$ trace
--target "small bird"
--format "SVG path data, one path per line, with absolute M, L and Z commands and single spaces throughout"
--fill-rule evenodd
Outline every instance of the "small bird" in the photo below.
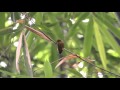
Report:
M 64 42 L 61 40 L 57 40 L 57 43 L 59 54 L 61 54 L 64 48 Z

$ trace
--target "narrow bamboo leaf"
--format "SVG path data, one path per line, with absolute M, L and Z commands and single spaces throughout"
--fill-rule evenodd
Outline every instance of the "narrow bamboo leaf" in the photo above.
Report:
M 12 72 L 12 73 L 4 70 L 0 70 L 0 72 L 5 73 L 3 74 L 10 75 L 12 77 L 23 78 L 25 77 L 30 78 L 28 76 L 16 74 Z
M 30 48 L 33 42 L 34 42 L 33 39 L 34 37 L 35 39 L 35 35 L 31 32 L 28 32 L 27 36 L 28 34 L 27 38 L 27 42 L 29 46 L 28 48 Z M 30 51 L 32 49 L 31 47 Z
M 32 18 L 37 12 L 29 12 L 29 14 Z
M 24 42 L 23 46 L 24 52 L 25 62 L 27 69 L 28 75 L 31 77 L 33 77 L 32 68 L 31 60 L 30 57 L 28 47 L 25 36 L 25 34 L 23 34 L 23 39 L 24 37 L 23 42 Z
M 62 31 L 61 30 L 60 21 L 58 21 L 58 19 L 56 17 L 56 13 L 52 12 L 54 13 L 47 13 L 47 15 L 49 18 L 49 19 L 52 23 L 56 23 L 56 25 L 52 28 L 56 31 L 54 33 L 58 39 L 59 38 L 64 39 L 64 35 Z M 61 13 L 57 13 L 60 15 L 60 14 L 63 15 Z
M 16 53 L 16 70 L 20 73 L 19 67 L 18 62 L 19 64 L 20 51 L 22 46 L 22 42 L 23 32 L 21 32 L 20 37 L 19 39 L 17 48 Z
M 36 21 L 36 25 L 37 23 L 39 25 L 41 21 L 42 23 L 43 16 L 43 12 L 38 12 L 36 13 L 35 13 L 34 17 Z
M 84 35 L 86 29 L 86 25 L 82 22 L 80 22 L 78 27 L 80 28 L 78 29 L 80 33 L 81 30 Z
M 57 64 L 55 68 L 59 67 L 60 65 L 66 61 L 72 59 L 77 58 L 79 57 L 73 54 L 71 54 L 69 55 L 60 59 L 62 60 Z
M 117 23 L 115 19 L 117 18 L 114 14 L 113 12 L 108 13 L 110 14 L 102 13 L 104 18 L 108 19 L 111 24 L 113 24 Z
M 98 25 L 94 19 L 94 32 L 96 40 L 99 53 L 102 63 L 104 68 L 107 69 L 107 65 L 106 67 L 107 61 L 105 52 L 104 45 L 102 39 L 101 33 L 100 33 Z
M 5 28 L 5 16 L 6 12 L 0 12 L 0 29 L 3 28 Z
M 93 32 L 94 34 L 93 27 L 93 21 L 92 17 L 91 17 L 87 27 L 87 30 L 85 31 L 84 42 L 84 46 L 82 47 L 84 47 L 83 51 L 84 53 L 84 57 L 88 57 L 90 53 L 92 47 L 93 37 Z
M 56 64 L 58 62 L 57 58 L 58 59 L 59 58 L 58 55 L 57 50 L 54 45 L 51 45 L 51 53 L 50 58 L 51 62 L 54 62 L 55 61 L 55 63 L 52 63 L 52 67 L 55 68 Z M 56 63 L 56 60 L 57 60 L 57 62 Z
M 4 35 L 9 34 L 15 31 L 13 29 L 12 27 L 6 27 L 8 28 L 0 29 L 0 35 Z
M 106 29 L 108 28 L 104 27 L 105 26 L 101 24 L 103 23 L 98 22 L 100 21 L 96 19 L 96 22 L 99 23 L 100 27 L 99 27 L 102 32 L 102 34 L 106 37 L 104 37 L 107 41 L 110 46 L 116 51 L 119 53 L 120 56 L 120 46 L 119 45 L 114 38 L 112 34 L 109 34 L 111 33 L 107 30 Z M 112 42 L 112 43 L 111 44 L 111 42 Z
M 75 34 L 76 30 L 76 28 L 79 24 L 81 21 L 82 20 L 86 18 L 89 14 L 88 12 L 84 12 L 82 13 L 78 16 L 78 20 L 75 22 L 76 23 L 72 25 L 69 32 L 68 37 L 69 37 Z
M 106 36 L 106 38 L 109 44 L 111 45 L 113 49 L 119 53 L 119 57 L 120 55 L 120 46 L 119 45 L 110 33 L 106 30 L 105 29 L 104 33 Z M 112 43 L 111 44 L 111 42 L 112 42 Z
M 5 28 L 5 20 L 6 22 L 5 14 L 8 14 L 5 12 L 0 12 L 0 29 Z M 5 41 L 6 36 L 0 36 L 0 41 L 2 45 L 3 43 L 4 45 Z
M 49 61 L 47 60 L 45 60 L 44 65 L 44 69 L 45 77 L 48 78 L 52 78 L 53 74 L 52 69 L 52 67 Z
M 25 26 L 26 28 L 34 33 L 38 35 L 44 39 L 48 41 L 51 41 L 51 38 L 46 35 L 41 31 L 36 30 L 26 25 Z
M 117 36 L 120 40 L 120 30 L 119 30 L 108 21 L 110 20 L 106 18 L 102 18 L 99 14 L 100 13 L 96 13 L 96 18 L 100 20 L 98 21 L 100 21 L 109 28 L 110 28 L 111 32 L 113 32 L 115 36 Z
M 68 68 L 67 70 L 80 78 L 81 77 L 83 77 L 78 71 L 74 69 Z

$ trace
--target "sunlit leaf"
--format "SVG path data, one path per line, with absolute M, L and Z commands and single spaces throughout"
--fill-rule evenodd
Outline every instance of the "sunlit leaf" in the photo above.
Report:
M 93 21 L 92 17 L 91 17 L 87 27 L 87 30 L 85 31 L 85 35 L 84 39 L 85 37 L 84 42 L 83 48 L 84 46 L 84 52 L 83 50 L 84 53 L 84 57 L 88 57 L 88 56 L 90 53 L 92 47 L 93 39 L 93 32 L 94 34 L 93 25 Z
M 120 57 L 120 55 L 118 53 L 111 49 L 110 49 L 106 52 L 108 53 L 112 56 L 116 57 Z
M 53 76 L 52 67 L 49 61 L 47 60 L 45 60 L 44 65 L 44 69 L 45 77 L 48 78 L 52 78 Z
M 113 36 L 109 31 L 109 30 L 106 29 L 108 28 L 104 27 L 105 26 L 101 24 L 103 23 L 98 22 L 100 21 L 96 19 L 96 22 L 99 23 L 100 27 L 99 27 L 102 32 L 102 34 L 106 37 L 104 37 L 108 43 L 113 49 L 119 53 L 119 57 L 120 55 L 120 48 L 119 44 L 118 44 Z M 112 42 L 112 43 L 111 44 L 111 42 Z
M 96 21 L 94 21 L 94 31 L 96 40 L 99 53 L 102 63 L 104 68 L 107 69 L 107 65 L 106 67 L 107 63 L 106 54 L 105 52 L 104 45 L 103 43 L 101 34 L 99 30 L 98 23 L 97 25 Z
M 84 77 L 79 73 L 81 72 L 78 72 L 78 71 L 74 69 L 68 68 L 67 70 L 74 74 L 80 78 L 80 77 Z

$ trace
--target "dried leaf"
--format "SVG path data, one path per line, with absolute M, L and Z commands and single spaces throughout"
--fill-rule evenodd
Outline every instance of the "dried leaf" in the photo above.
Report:
M 91 63 L 95 61 L 96 60 L 92 60 L 88 58 L 83 59 L 89 63 Z M 71 66 L 74 68 L 77 68 L 81 61 L 79 62 L 75 63 Z
M 25 20 L 21 19 L 17 20 L 16 19 L 16 23 L 20 23 L 21 24 L 25 23 Z
M 25 47 L 26 55 L 28 59 L 28 62 L 31 69 L 31 61 L 29 53 L 28 48 L 25 37 L 25 36 L 24 34 L 24 39 Z
M 20 37 L 19 39 L 17 48 L 16 53 L 16 70 L 20 73 L 18 62 L 19 62 L 20 52 L 22 46 L 22 42 L 23 32 L 21 32 Z
M 26 28 L 34 33 L 38 35 L 44 39 L 48 41 L 52 41 L 51 38 L 46 35 L 41 31 L 36 30 L 26 25 L 25 26 Z
M 74 63 L 72 66 L 72 68 L 77 68 L 79 63 L 81 62 L 76 62 L 78 63 Z
M 60 59 L 62 60 L 57 64 L 55 68 L 56 68 L 66 61 L 66 60 L 75 59 L 73 58 L 78 58 L 78 56 L 73 54 L 71 54 L 69 55 Z

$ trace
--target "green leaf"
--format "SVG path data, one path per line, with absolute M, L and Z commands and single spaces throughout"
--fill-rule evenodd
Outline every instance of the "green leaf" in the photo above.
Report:
M 13 29 L 12 27 L 8 27 L 6 28 L 0 29 L 0 35 L 4 35 L 9 34 L 15 31 Z
M 119 53 L 120 56 L 120 47 L 118 43 L 116 41 L 111 33 L 107 30 L 106 29 L 108 28 L 104 27 L 104 25 L 100 22 L 98 22 L 100 21 L 96 19 L 96 22 L 99 23 L 100 27 L 99 27 L 101 31 L 104 36 L 104 37 L 107 41 L 108 44 L 116 51 L 118 52 L 116 53 Z M 111 42 L 112 42 L 112 43 L 111 44 Z
M 11 15 L 12 22 L 13 20 L 14 22 L 19 19 L 20 19 L 20 12 L 12 12 Z
M 25 78 L 23 77 L 31 78 L 29 76 L 21 75 L 10 72 L 4 70 L 0 70 L 0 72 L 5 73 L 3 74 L 10 75 L 12 77 Z
M 78 29 L 79 31 L 81 30 L 84 35 L 85 31 L 87 28 L 84 24 L 83 22 L 80 22 L 78 27 L 80 28 Z M 79 30 L 79 29 L 81 29 Z
M 70 28 L 70 30 L 68 34 L 68 37 L 72 36 L 76 33 L 76 29 L 79 24 L 81 21 L 82 20 L 86 18 L 89 14 L 88 12 L 82 12 L 84 13 L 80 13 L 79 17 L 78 15 L 78 20 L 74 23 L 76 24 L 73 24 Z
M 29 14 L 32 18 L 37 12 L 29 12 Z
M 3 12 L 0 12 L 0 29 L 3 28 L 5 28 L 5 22 L 6 18 L 5 20 L 5 14 L 7 13 Z
M 57 49 L 55 45 L 51 45 L 51 53 L 50 58 L 51 62 L 53 62 L 55 63 L 52 63 L 52 67 L 55 68 L 55 67 L 58 62 L 58 60 L 56 60 L 60 57 L 58 57 L 58 53 Z
M 108 41 L 109 45 L 111 45 L 113 49 L 119 53 L 120 56 L 120 47 L 114 38 L 110 33 L 110 32 L 107 31 L 109 30 L 104 30 L 104 35 L 106 35 L 107 43 Z M 111 44 L 111 42 L 112 42 L 112 43 Z
M 74 69 L 68 68 L 67 70 L 69 71 L 80 78 L 81 77 L 83 77 L 78 71 Z
M 97 13 L 96 13 L 96 18 L 100 20 L 98 21 L 100 21 L 109 28 L 110 28 L 111 32 L 113 32 L 115 36 L 117 36 L 120 40 L 120 30 L 119 30 L 109 22 L 109 18 L 105 17 L 101 17 L 101 14 Z
M 8 13 L 5 12 L 0 12 L 0 30 L 3 28 L 5 28 L 5 23 L 6 19 L 5 15 Z M 6 37 L 7 36 L 0 36 L 0 40 L 1 44 L 3 44 L 4 45 Z
M 53 74 L 52 69 L 52 67 L 49 61 L 47 60 L 45 60 L 44 64 L 44 68 L 45 78 L 52 78 Z
M 43 17 L 43 13 L 42 12 L 38 12 L 34 14 L 34 17 L 36 21 L 35 23 L 39 25 L 42 21 Z
M 56 16 L 56 13 L 49 13 L 47 14 L 49 18 L 49 19 L 51 22 L 52 23 L 56 23 L 56 24 L 53 28 L 54 31 L 53 31 L 57 38 L 58 39 L 59 38 L 63 40 L 64 39 L 64 35 L 62 31 L 60 26 L 60 22 Z M 63 14 L 59 12 L 58 14 L 62 14 L 63 16 Z
M 105 52 L 104 45 L 102 39 L 101 33 L 100 33 L 98 24 L 97 24 L 95 20 L 94 21 L 94 32 L 96 40 L 99 53 L 102 63 L 104 68 L 107 69 L 107 65 L 106 67 L 107 61 Z
M 36 44 L 33 42 L 35 42 L 34 37 L 36 40 L 36 35 L 33 33 L 29 31 L 27 34 L 28 36 L 27 35 L 27 40 L 29 47 L 31 52 L 31 50 L 32 49 L 34 48 L 32 47 L 31 49 L 31 44 L 32 46 L 32 44 Z
M 115 20 L 116 17 L 115 16 L 113 12 L 112 13 L 110 12 L 109 14 L 103 13 L 103 18 L 105 18 L 108 19 L 111 24 L 115 24 L 115 23 L 118 23 L 116 22 L 117 20 Z M 113 15 L 114 15 L 114 16 Z M 112 17 L 113 16 L 113 17 Z
M 83 44 L 84 50 L 83 48 L 84 56 L 85 57 L 89 56 L 92 46 L 93 40 L 93 32 L 94 34 L 93 25 L 93 21 L 92 17 L 91 17 L 87 27 L 87 30 L 85 31 L 84 42 L 84 46 Z

